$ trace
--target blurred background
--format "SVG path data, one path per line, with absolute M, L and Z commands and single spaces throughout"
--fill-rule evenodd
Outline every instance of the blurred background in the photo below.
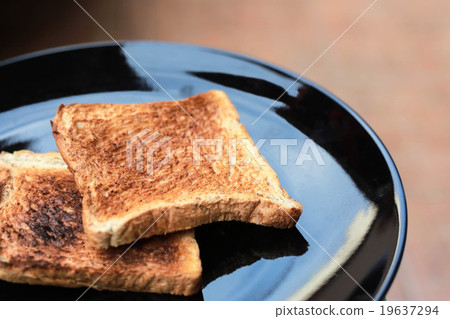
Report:
M 379 0 L 304 76 L 328 89 L 350 105 L 368 122 L 388 148 L 400 172 L 407 195 L 409 219 L 407 245 L 400 270 L 388 295 L 388 300 L 450 300 L 450 36 L 450 2 L 443 0 Z M 301 74 L 374 0 L 367 0 L 164 0 L 117 0 L 83 1 L 78 1 L 115 39 L 175 41 L 209 46 L 234 51 L 263 59 Z M 0 3 L 0 60 L 34 51 L 69 44 L 111 40 L 72 0 L 11 1 L 7 0 Z

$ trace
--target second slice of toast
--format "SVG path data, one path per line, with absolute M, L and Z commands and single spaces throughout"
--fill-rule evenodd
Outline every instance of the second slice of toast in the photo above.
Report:
M 244 127 L 239 121 L 239 114 L 223 91 L 210 91 L 179 101 L 159 102 L 139 104 L 83 104 L 61 105 L 52 123 L 55 139 L 62 156 L 73 173 L 83 198 L 83 221 L 86 234 L 93 245 L 100 247 L 116 246 L 131 242 L 144 233 L 146 237 L 187 229 L 215 221 L 234 220 L 281 228 L 294 227 L 302 211 L 301 205 L 290 197 L 281 187 L 276 174 L 261 155 Z
M 13 154 L 0 152 L 0 279 L 17 283 L 52 285 L 68 287 L 90 287 L 101 290 L 121 290 L 141 292 L 167 293 L 181 295 L 191 295 L 199 291 L 201 280 L 201 266 L 198 246 L 192 230 L 141 240 L 124 253 L 125 248 L 96 249 L 88 244 L 83 229 L 81 217 L 81 197 L 71 174 L 58 153 L 37 154 L 27 151 L 20 151 Z

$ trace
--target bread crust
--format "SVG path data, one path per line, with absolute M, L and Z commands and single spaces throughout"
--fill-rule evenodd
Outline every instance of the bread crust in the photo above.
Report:
M 68 287 L 89 287 L 104 273 L 102 277 L 92 287 L 99 290 L 122 290 L 138 292 L 168 293 L 182 295 L 191 295 L 199 291 L 201 284 L 201 266 L 198 247 L 192 230 L 174 233 L 166 236 L 159 236 L 139 241 L 116 262 L 115 261 L 127 247 L 100 250 L 88 244 L 83 230 L 82 219 L 81 197 L 71 174 L 58 153 L 38 154 L 27 151 L 20 151 L 13 154 L 2 152 L 0 158 L 0 279 L 18 283 L 53 285 Z
M 62 156 L 73 173 L 83 198 L 83 221 L 88 240 L 97 247 L 117 246 L 131 242 L 137 238 L 146 230 L 144 237 L 148 237 L 191 228 L 215 221 L 234 220 L 281 228 L 292 228 L 300 216 L 303 207 L 281 188 L 277 175 L 258 151 L 246 129 L 239 121 L 239 114 L 223 91 L 210 91 L 176 102 L 159 102 L 127 105 L 113 104 L 83 104 L 61 105 L 52 123 L 55 139 Z M 161 137 L 168 137 L 169 141 L 151 154 L 153 163 L 162 163 L 166 157 L 166 149 L 172 150 L 172 157 L 166 164 L 153 170 L 151 175 L 126 162 L 127 142 L 145 130 L 152 134 L 156 132 Z M 196 162 L 193 144 L 201 139 L 221 140 L 222 149 L 226 152 L 234 149 L 235 166 L 227 152 L 219 160 L 207 160 L 207 153 L 215 152 L 214 146 L 201 146 L 200 160 Z M 143 153 L 143 164 L 149 161 L 149 153 Z

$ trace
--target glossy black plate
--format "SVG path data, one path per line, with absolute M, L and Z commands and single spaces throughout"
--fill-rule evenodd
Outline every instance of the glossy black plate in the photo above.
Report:
M 278 174 L 281 183 L 291 196 L 303 204 L 304 211 L 297 229 L 285 231 L 237 223 L 214 224 L 200 227 L 196 233 L 199 242 L 204 270 L 202 293 L 187 299 L 202 300 L 275 300 L 298 299 L 323 300 L 379 300 L 384 297 L 393 280 L 400 262 L 406 238 L 406 202 L 399 175 L 391 158 L 380 140 L 364 121 L 349 107 L 325 90 L 304 79 L 295 84 L 256 123 L 252 124 L 296 79 L 297 75 L 267 63 L 245 56 L 203 47 L 177 44 L 146 42 L 124 42 L 123 48 L 176 99 L 213 89 L 221 89 L 227 93 L 239 112 L 241 120 L 254 140 L 266 139 L 260 150 Z M 4 61 L 0 66 L 0 75 L 2 91 L 0 101 L 0 150 L 12 151 L 20 149 L 44 152 L 57 150 L 51 133 L 50 122 L 60 104 L 93 102 L 128 103 L 169 100 L 167 94 L 126 54 L 116 45 L 108 43 L 54 49 Z M 12 284 L 0 281 L 0 299 L 76 299 L 84 290 Z M 185 299 L 173 296 L 119 292 L 100 292 L 91 289 L 82 299 L 101 300 L 134 299 L 144 300 Z M 289 146 L 285 164 L 280 158 L 280 147 L 270 143 L 276 139 L 295 139 L 297 145 Z M 295 164 L 303 149 L 301 166 Z

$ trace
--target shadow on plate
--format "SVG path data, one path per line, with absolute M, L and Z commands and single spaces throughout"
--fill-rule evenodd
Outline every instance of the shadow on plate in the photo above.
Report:
M 32 144 L 33 140 L 28 140 L 16 142 L 13 142 L 7 139 L 3 140 L 0 140 L 0 152 L 5 151 L 3 152 L 8 152 L 12 153 L 12 152 L 25 149 L 29 149 Z
M 274 259 L 287 256 L 299 256 L 305 253 L 308 249 L 308 243 L 296 228 L 288 229 L 279 229 L 238 222 L 220 222 L 201 226 L 196 229 L 196 238 L 199 244 L 203 270 L 203 287 L 205 287 L 214 280 L 224 275 L 229 274 L 242 267 L 250 265 L 261 259 Z

